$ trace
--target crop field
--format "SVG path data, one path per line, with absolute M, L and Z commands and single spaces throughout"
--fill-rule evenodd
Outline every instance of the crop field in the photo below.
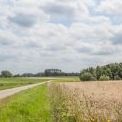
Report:
M 79 82 L 80 80 L 78 76 L 69 76 L 71 77 L 67 76 L 69 77 L 65 76 L 63 77 L 55 77 L 54 81 L 52 78 L 52 80 L 55 82 Z M 51 77 L 49 78 L 51 79 Z
M 84 82 L 78 83 L 80 82 L 69 83 L 51 84 L 49 90 L 50 88 L 50 99 L 52 107 L 53 118 L 53 122 L 121 122 L 122 120 L 122 81 L 96 81 L 94 82 Z
M 30 83 L 27 81 L 31 80 L 36 82 L 40 82 L 40 81 L 52 79 L 52 82 L 48 83 L 44 85 L 41 85 L 31 89 L 23 91 L 0 101 L 0 122 L 121 122 L 122 120 L 122 81 L 99 81 L 83 82 L 79 82 L 78 77 L 59 77 L 55 78 L 51 77 L 46 78 L 24 78 L 22 81 L 13 79 L 14 82 L 18 82 L 17 81 L 21 83 L 25 81 L 25 83 Z M 12 79 L 7 79 L 6 82 L 8 81 L 12 82 Z

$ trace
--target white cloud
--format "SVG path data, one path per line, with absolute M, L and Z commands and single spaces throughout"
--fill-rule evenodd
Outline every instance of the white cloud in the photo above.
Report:
M 121 35 L 122 31 L 121 29 L 122 23 L 118 25 L 113 25 L 111 18 L 103 14 L 93 15 L 90 10 L 94 8 L 94 11 L 98 9 L 102 11 L 101 7 L 103 3 L 102 2 L 98 8 L 94 0 L 75 0 L 77 1 L 71 0 L 64 1 L 62 0 L 44 0 L 46 1 L 38 0 L 39 1 L 33 0 L 8 0 L 1 0 L 0 7 L 1 10 L 0 13 L 0 65 L 1 69 L 9 69 L 15 72 L 36 72 L 44 70 L 46 68 L 60 68 L 66 71 L 78 71 L 82 68 L 92 65 L 108 63 L 112 61 L 121 61 L 120 57 L 122 50 Z M 121 13 L 113 13 L 118 15 Z
M 120 0 L 104 0 L 104 2 L 103 0 L 98 8 L 98 11 L 102 11 L 108 14 L 115 15 L 117 15 L 122 16 L 122 1 Z

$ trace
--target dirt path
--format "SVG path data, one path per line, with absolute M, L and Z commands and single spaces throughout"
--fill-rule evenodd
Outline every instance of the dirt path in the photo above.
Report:
M 0 99 L 3 99 L 10 96 L 15 94 L 21 91 L 26 90 L 30 88 L 34 88 L 33 87 L 41 85 L 52 81 L 45 81 L 47 82 L 43 82 L 29 85 L 18 87 L 9 89 L 3 90 L 0 91 Z

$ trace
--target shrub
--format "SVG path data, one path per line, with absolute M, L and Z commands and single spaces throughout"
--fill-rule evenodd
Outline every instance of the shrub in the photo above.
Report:
M 121 79 L 118 75 L 114 77 L 114 80 L 121 80 Z
M 80 78 L 81 81 L 93 81 L 97 79 L 90 73 L 81 73 Z
M 110 80 L 110 77 L 105 75 L 100 76 L 100 79 L 98 80 L 102 81 L 106 81 Z

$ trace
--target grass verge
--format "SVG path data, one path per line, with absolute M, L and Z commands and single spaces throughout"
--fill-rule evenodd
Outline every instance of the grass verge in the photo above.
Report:
M 6 89 L 11 88 L 22 86 L 30 84 L 38 83 L 43 81 L 47 81 L 47 79 L 40 79 L 36 78 L 38 79 L 34 78 L 36 79 L 30 78 L 0 78 L 0 90 L 2 90 Z
M 47 94 L 48 90 L 47 86 L 45 85 L 44 85 L 31 89 L 27 90 L 20 93 L 4 100 L 5 101 L 1 101 L 0 106 L 0 122 L 51 122 L 50 111 L 50 106 Z

